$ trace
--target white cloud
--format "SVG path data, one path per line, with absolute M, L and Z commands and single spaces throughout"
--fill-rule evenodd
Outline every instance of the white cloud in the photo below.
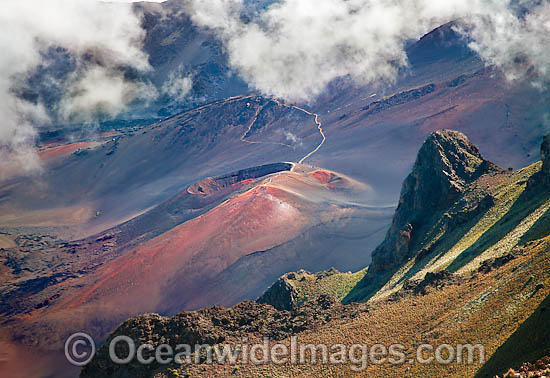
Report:
M 170 73 L 168 79 L 164 84 L 162 88 L 163 93 L 167 94 L 170 98 L 176 102 L 183 102 L 187 98 L 191 91 L 193 87 L 193 77 L 191 74 L 185 75 L 180 67 L 178 70 Z
M 525 17 L 518 17 L 511 12 L 504 10 L 491 14 L 486 14 L 464 23 L 472 29 L 462 32 L 469 33 L 474 40 L 471 44 L 471 48 L 478 52 L 483 59 L 490 64 L 502 67 L 510 80 L 521 79 L 531 71 L 535 74 L 535 83 L 540 84 L 550 79 L 550 4 L 545 1 L 539 6 L 533 7 Z
M 0 111 L 2 115 L 0 122 L 0 153 L 2 160 L 0 167 L 0 176 L 4 177 L 13 171 L 38 170 L 39 162 L 33 152 L 33 145 L 36 134 L 35 124 L 47 122 L 46 113 L 41 105 L 25 101 L 13 95 L 18 83 L 44 62 L 42 53 L 53 47 L 61 47 L 74 57 L 78 75 L 69 75 L 67 98 L 62 101 L 62 114 L 73 117 L 77 112 L 80 118 L 90 117 L 102 107 L 110 114 L 116 114 L 130 101 L 140 96 L 135 93 L 143 86 L 131 88 L 132 84 L 125 81 L 119 71 L 121 67 L 129 67 L 138 71 L 150 70 L 147 57 L 141 50 L 144 32 L 141 28 L 139 17 L 134 14 L 129 4 L 113 4 L 90 0 L 3 0 L 0 15 Z M 100 96 L 106 96 L 105 101 L 100 100 Z
M 243 0 L 184 0 L 185 10 L 196 24 L 214 30 L 223 41 L 229 55 L 230 62 L 253 87 L 267 94 L 295 101 L 307 101 L 321 93 L 330 81 L 348 75 L 357 83 L 381 83 L 394 81 L 397 72 L 408 64 L 404 48 L 406 41 L 418 38 L 441 24 L 461 18 L 469 27 L 468 32 L 477 42 L 471 45 L 491 64 L 496 64 L 508 70 L 519 68 L 510 57 L 519 49 L 529 58 L 542 75 L 546 75 L 548 36 L 547 28 L 549 17 L 545 6 L 536 9 L 524 20 L 515 14 L 510 0 L 281 0 L 271 6 L 251 22 L 245 22 L 241 16 L 244 5 Z
M 231 64 L 250 85 L 264 93 L 292 101 L 308 101 L 320 94 L 333 79 L 347 76 L 357 83 L 383 83 L 395 80 L 397 72 L 408 64 L 404 48 L 407 41 L 418 38 L 441 24 L 458 19 L 462 22 L 461 32 L 466 33 L 473 41 L 471 45 L 487 62 L 503 68 L 510 79 L 530 77 L 540 84 L 550 80 L 550 0 L 281 0 L 262 10 L 252 21 L 243 16 L 245 0 L 181 0 L 182 7 L 197 25 L 212 29 L 223 42 Z M 127 79 L 120 69 L 124 67 L 137 71 L 150 70 L 146 54 L 141 49 L 144 36 L 139 17 L 133 12 L 130 4 L 101 2 L 96 0 L 3 0 L 0 15 L 0 107 L 1 116 L 0 129 L 0 177 L 9 170 L 35 170 L 40 166 L 32 148 L 36 134 L 35 125 L 49 121 L 42 105 L 25 101 L 13 94 L 16 85 L 44 62 L 42 53 L 53 47 L 62 47 L 74 57 L 76 70 L 61 85 L 66 94 L 56 110 L 67 120 L 89 120 L 101 113 L 114 116 L 133 100 L 155 97 L 155 90 L 149 84 Z M 188 96 L 192 86 L 192 77 L 178 72 L 172 74 L 162 91 L 179 100 Z M 525 17 L 512 10 L 512 3 L 530 7 Z
M 287 142 L 294 146 L 295 145 L 302 146 L 303 144 L 302 140 L 295 134 L 290 131 L 285 130 L 284 133 L 286 141 Z
M 146 100 L 157 97 L 156 88 L 150 84 L 137 81 L 130 81 L 125 79 L 123 73 L 113 70 L 106 70 L 102 67 L 96 66 L 86 70 L 82 73 L 77 72 L 72 75 L 67 88 L 67 94 L 62 100 L 59 107 L 60 116 L 69 121 L 86 122 L 90 122 L 102 115 L 115 116 L 131 102 L 138 99 Z

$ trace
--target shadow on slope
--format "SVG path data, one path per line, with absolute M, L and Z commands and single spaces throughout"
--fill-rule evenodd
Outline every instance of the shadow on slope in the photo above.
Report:
M 221 272 L 205 291 L 209 293 L 207 297 L 200 295 L 194 297 L 187 307 L 192 308 L 197 308 L 214 303 L 220 305 L 229 306 L 246 299 L 259 297 L 266 289 L 282 275 L 290 271 L 297 271 L 301 269 L 312 271 L 320 271 L 334 267 L 341 271 L 357 271 L 364 267 L 365 260 L 371 257 L 364 251 L 373 249 L 384 238 L 384 234 L 391 220 L 392 208 L 385 209 L 357 209 L 352 216 L 336 220 L 311 228 L 298 237 L 287 242 L 265 251 L 260 251 L 244 256 Z
M 539 306 L 536 310 L 518 329 L 495 353 L 479 371 L 474 378 L 480 378 L 493 377 L 497 374 L 501 374 L 507 371 L 510 366 L 518 367 L 525 362 L 535 361 L 544 356 L 550 355 L 550 315 L 548 312 L 550 309 L 550 296 L 548 296 Z
M 429 232 L 427 236 L 422 238 L 418 243 L 416 247 L 417 252 L 415 258 L 414 265 L 401 277 L 397 283 L 400 283 L 415 276 L 419 272 L 426 268 L 431 263 L 436 262 L 443 257 L 471 231 L 491 208 L 485 204 L 483 199 L 481 201 L 468 211 L 463 207 L 453 209 L 452 216 L 449 213 L 437 214 L 441 216 L 435 225 Z
M 523 236 L 520 241 L 519 244 L 523 245 L 531 241 L 537 240 L 543 237 L 548 234 L 548 230 L 550 226 L 550 210 L 548 210 Z
M 495 245 L 511 232 L 519 226 L 522 221 L 547 201 L 550 197 L 550 193 L 544 186 L 540 186 L 526 189 L 515 202 L 508 212 L 503 216 L 472 245 L 458 256 L 447 269 L 454 273 L 469 263 L 479 255 Z

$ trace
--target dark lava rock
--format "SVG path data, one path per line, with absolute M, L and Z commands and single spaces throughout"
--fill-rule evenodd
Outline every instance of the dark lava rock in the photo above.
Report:
M 503 266 L 517 257 L 518 253 L 514 251 L 502 256 L 483 261 L 478 269 L 478 272 L 483 273 L 488 273 L 495 269 L 497 269 Z
M 321 280 L 328 277 L 341 273 L 340 272 L 337 268 L 331 267 L 330 269 L 319 272 L 314 276 L 316 276 L 316 280 Z
M 370 104 L 363 108 L 367 116 L 376 114 L 395 106 L 404 104 L 410 101 L 416 100 L 434 92 L 436 88 L 435 84 L 428 84 L 428 85 L 418 88 L 411 90 L 401 92 L 384 100 L 376 101 Z
M 82 371 L 79 377 L 86 378 L 92 377 L 99 378 L 148 378 L 154 376 L 155 371 L 165 367 L 156 362 L 144 365 L 135 360 L 126 365 L 118 365 L 112 362 L 109 356 L 109 344 L 116 336 L 128 336 L 138 345 L 147 344 L 155 347 L 161 344 L 168 344 L 175 350 L 176 346 L 181 344 L 193 346 L 200 345 L 233 344 L 241 343 L 243 337 L 268 337 L 273 340 L 282 340 L 300 332 L 317 328 L 333 320 L 354 318 L 362 312 L 368 311 L 366 305 L 343 305 L 331 296 L 321 295 L 317 300 L 290 311 L 280 311 L 269 305 L 248 301 L 243 302 L 231 308 L 214 307 L 192 312 L 183 312 L 171 318 L 153 314 L 141 315 L 127 320 L 113 332 L 88 365 Z M 129 351 L 126 343 L 117 343 L 115 350 L 117 355 L 122 358 L 126 357 Z M 149 357 L 146 351 L 144 358 Z
M 415 286 L 414 290 L 415 294 L 421 294 L 425 295 L 427 291 L 426 290 L 431 287 L 436 288 L 440 288 L 447 285 L 459 283 L 463 281 L 462 277 L 459 275 L 446 270 L 441 271 L 432 273 L 433 272 L 428 272 L 423 280 L 419 284 Z
M 448 209 L 468 185 L 484 174 L 500 170 L 497 166 L 483 158 L 476 146 L 471 143 L 465 135 L 457 131 L 441 130 L 433 133 L 428 137 L 419 152 L 412 172 L 406 179 L 402 188 L 399 204 L 393 219 L 392 225 L 383 243 L 374 251 L 372 263 L 364 280 L 368 280 L 374 275 L 381 271 L 388 271 L 399 266 L 416 252 L 411 249 L 415 232 L 427 224 L 434 213 L 444 209 Z M 480 211 L 491 203 L 489 198 L 481 204 Z
M 529 187 L 541 185 L 550 186 L 550 135 L 544 137 L 541 147 L 541 159 L 543 163 L 542 170 L 537 174 L 532 176 L 528 183 Z
M 281 311 L 285 310 L 289 311 L 297 309 L 297 292 L 295 288 L 288 279 L 294 278 L 285 276 L 279 278 L 262 296 L 257 299 L 258 303 L 270 305 Z
M 396 301 L 404 297 L 412 295 L 426 295 L 429 289 L 439 289 L 449 285 L 459 284 L 463 282 L 464 278 L 459 275 L 446 270 L 435 272 L 428 272 L 425 276 L 423 280 L 406 280 L 403 285 L 402 289 L 390 297 L 390 301 Z

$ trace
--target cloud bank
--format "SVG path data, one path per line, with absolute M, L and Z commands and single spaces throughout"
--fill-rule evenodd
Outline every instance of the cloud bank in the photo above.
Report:
M 408 65 L 405 44 L 412 39 L 417 39 L 438 26 L 459 19 L 462 32 L 474 41 L 471 45 L 488 63 L 500 66 L 513 78 L 523 75 L 527 66 L 532 66 L 542 78 L 548 79 L 550 12 L 547 0 L 543 0 L 540 5 L 531 5 L 526 1 L 484 0 L 281 0 L 273 4 L 253 18 L 243 17 L 245 4 L 242 0 L 183 0 L 185 10 L 196 24 L 213 30 L 224 43 L 232 66 L 255 88 L 264 93 L 294 101 L 307 101 L 320 94 L 333 79 L 346 76 L 361 84 L 392 82 L 400 70 Z M 518 11 L 521 6 L 529 8 L 526 15 Z M 525 62 L 524 66 L 518 64 L 520 58 Z
M 346 76 L 358 84 L 392 83 L 400 71 L 408 65 L 405 47 L 408 42 L 419 38 L 439 25 L 458 19 L 457 30 L 471 40 L 470 46 L 489 64 L 501 67 L 511 80 L 528 77 L 540 86 L 550 81 L 550 0 L 281 0 L 274 2 L 267 0 L 179 0 L 183 10 L 195 24 L 212 30 L 223 43 L 228 55 L 230 65 L 254 88 L 266 94 L 292 101 L 310 101 L 323 92 L 332 80 Z M 102 2 L 97 0 L 3 0 L 0 15 L 0 132 L 0 179 L 20 170 L 38 170 L 40 165 L 35 153 L 36 125 L 47 123 L 52 112 L 52 106 L 17 94 L 18 86 L 36 70 L 51 64 L 46 57 L 50 49 L 61 49 L 71 57 L 72 72 L 61 78 L 51 77 L 51 86 L 60 88 L 62 97 L 53 108 L 56 116 L 65 121 L 91 121 L 101 114 L 114 117 L 136 99 L 153 99 L 158 95 L 157 90 L 149 83 L 138 80 L 139 73 L 150 71 L 147 57 L 142 48 L 145 33 L 130 4 Z M 192 86 L 192 77 L 184 75 L 181 70 L 171 74 L 167 82 L 159 91 L 177 100 L 187 96 Z
M 470 31 L 461 31 L 470 35 L 473 41 L 469 46 L 475 51 L 488 63 L 502 68 L 510 80 L 523 79 L 527 75 L 533 76 L 534 83 L 540 86 L 550 81 L 550 2 L 543 1 L 538 5 L 529 7 L 526 14 L 519 16 L 508 8 L 501 8 L 498 13 L 488 14 L 483 14 L 464 24 L 470 27 Z
M 75 70 L 60 83 L 51 83 L 62 86 L 64 93 L 57 109 L 60 117 L 67 120 L 92 120 L 100 111 L 114 116 L 133 100 L 151 95 L 151 88 L 146 84 L 127 79 L 123 71 L 145 72 L 150 69 L 147 57 L 141 50 L 144 32 L 141 28 L 139 17 L 132 12 L 131 5 L 105 3 L 93 0 L 3 0 L 0 15 L 0 112 L 0 179 L 22 171 L 36 171 L 41 166 L 34 150 L 36 133 L 35 125 L 47 123 L 49 118 L 44 105 L 35 100 L 24 99 L 16 94 L 17 86 L 37 69 L 50 63 L 43 57 L 52 48 L 61 49 L 71 55 Z

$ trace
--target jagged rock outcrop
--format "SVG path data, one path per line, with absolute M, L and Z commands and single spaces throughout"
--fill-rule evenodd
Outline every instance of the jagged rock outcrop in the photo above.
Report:
M 547 177 L 550 176 L 550 135 L 544 137 L 543 142 L 541 146 L 541 159 L 543 163 L 542 171 Z M 550 179 L 547 179 L 546 182 L 550 184 Z
M 364 281 L 368 280 L 374 275 L 381 271 L 389 271 L 399 266 L 416 252 L 412 248 L 415 235 L 419 233 L 433 215 L 439 211 L 450 207 L 454 201 L 465 188 L 483 174 L 499 170 L 497 166 L 483 158 L 476 146 L 471 143 L 465 135 L 459 132 L 450 130 L 440 130 L 431 134 L 424 143 L 419 152 L 411 174 L 405 180 L 402 189 L 399 204 L 393 219 L 392 225 L 384 241 L 373 253 L 373 260 Z
M 218 306 L 197 311 L 183 312 L 171 318 L 154 314 L 139 315 L 126 321 L 115 330 L 96 354 L 90 364 L 86 365 L 80 374 L 80 378 L 152 378 L 156 370 L 162 367 L 158 362 L 142 364 L 135 360 L 126 365 L 119 365 L 111 361 L 109 354 L 109 347 L 111 340 L 118 336 L 129 336 L 137 345 L 148 344 L 155 347 L 161 344 L 167 344 L 174 348 L 178 345 L 184 344 L 189 346 L 227 344 L 234 345 L 241 342 L 243 337 L 269 338 L 273 340 L 281 340 L 304 331 L 315 329 L 333 320 L 355 318 L 361 313 L 369 310 L 366 305 L 343 305 L 330 296 L 322 295 L 315 302 L 309 303 L 292 311 L 280 311 L 269 305 L 246 301 L 228 309 Z M 119 343 L 115 349 L 117 356 L 128 356 L 129 351 L 126 343 Z M 149 358 L 151 354 L 145 350 L 144 357 Z
M 297 308 L 297 298 L 298 294 L 295 288 L 289 280 L 288 275 L 284 275 L 277 280 L 262 296 L 257 299 L 257 302 L 261 304 L 268 304 L 279 310 L 285 310 L 290 311 Z
M 529 362 L 525 363 L 517 370 L 510 368 L 503 376 L 503 378 L 522 378 L 543 377 L 547 377 L 550 372 L 550 356 L 546 356 L 535 362 Z M 497 378 L 500 376 L 496 376 Z
M 442 270 L 437 272 L 429 272 L 425 275 L 424 279 L 418 282 L 407 281 L 402 289 L 407 290 L 411 290 L 416 295 L 426 295 L 429 288 L 441 288 L 445 286 L 462 282 L 463 278 L 459 275 L 446 270 Z
M 542 167 L 541 171 L 537 174 L 532 176 L 529 182 L 529 187 L 533 187 L 541 185 L 550 186 L 550 135 L 544 137 L 541 147 L 541 152 L 540 152 L 542 163 Z
M 442 270 L 437 272 L 428 272 L 422 280 L 405 280 L 402 289 L 390 297 L 390 301 L 397 301 L 405 297 L 412 295 L 427 295 L 428 291 L 435 289 L 440 289 L 446 286 L 451 285 L 459 284 L 463 282 L 464 278 L 458 274 L 446 270 Z
M 295 310 L 299 307 L 303 306 L 309 302 L 316 302 L 321 295 L 332 296 L 335 300 L 342 292 L 346 292 L 345 286 L 354 280 L 349 278 L 355 274 L 351 273 L 342 273 L 333 267 L 330 269 L 314 273 L 302 269 L 297 272 L 290 272 L 283 275 L 260 296 L 256 301 L 259 303 L 270 305 L 281 311 L 285 310 L 290 311 Z M 351 290 L 351 285 L 348 290 Z
M 481 263 L 478 269 L 478 272 L 486 274 L 496 269 L 498 269 L 515 259 L 516 259 L 521 252 L 521 249 L 514 249 L 510 253 L 494 258 L 489 259 Z

